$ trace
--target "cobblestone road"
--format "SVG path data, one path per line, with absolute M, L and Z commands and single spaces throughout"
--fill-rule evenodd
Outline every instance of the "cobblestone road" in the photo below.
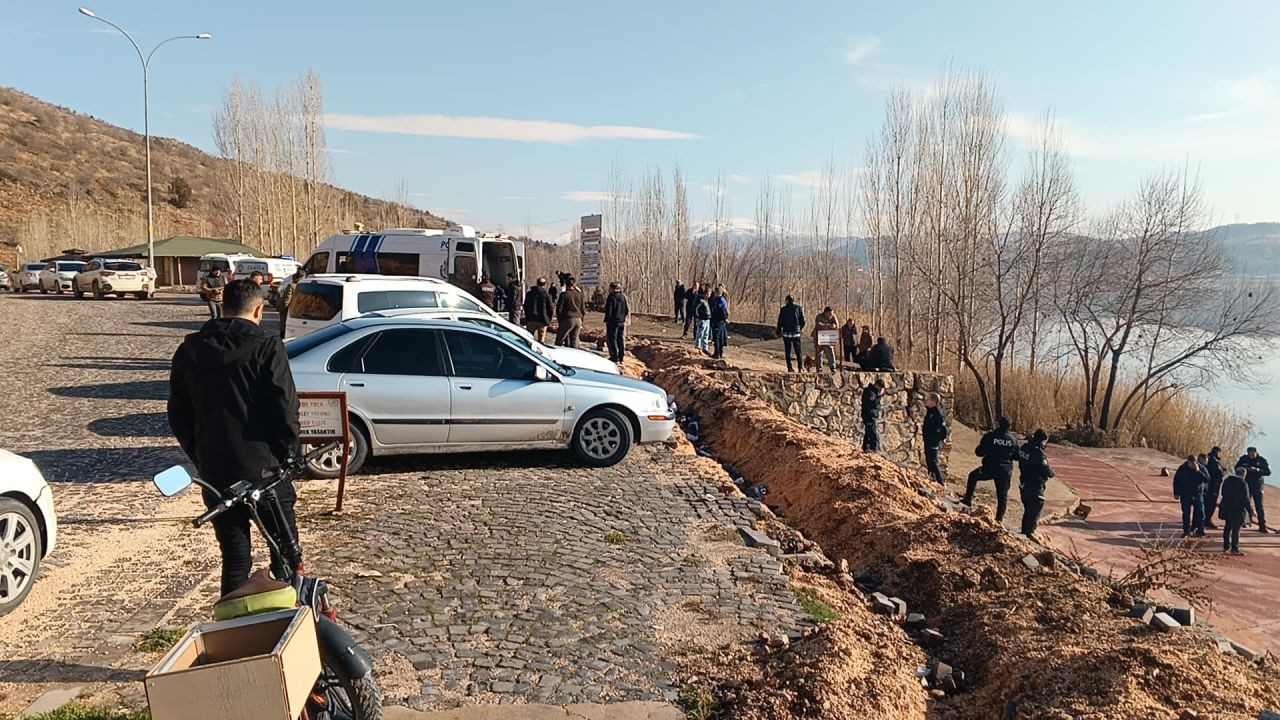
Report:
M 311 570 L 332 580 L 343 616 L 375 656 L 389 702 L 435 709 L 470 702 L 569 702 L 669 698 L 673 656 L 687 648 L 742 640 L 762 630 L 796 631 L 806 623 L 776 560 L 742 545 L 733 529 L 754 520 L 743 500 L 724 497 L 718 467 L 686 451 L 650 445 L 610 470 L 588 470 L 560 453 L 410 458 L 375 464 L 349 483 L 348 514 L 328 516 L 333 484 L 307 483 L 302 492 L 302 522 Z M 154 471 L 181 460 L 163 418 L 168 359 L 182 335 L 200 327 L 204 310 L 191 299 L 165 295 L 155 301 L 75 301 L 54 296 L 0 296 L 0 391 L 7 419 L 0 427 L 0 446 L 32 457 L 54 485 L 63 535 L 28 603 L 0 621 L 0 714 L 16 711 L 50 686 L 84 685 L 92 695 L 140 703 L 137 679 L 157 657 L 132 650 L 134 641 L 153 626 L 189 626 L 213 600 L 216 562 L 211 535 L 184 526 L 199 504 L 195 497 L 163 501 L 144 482 Z

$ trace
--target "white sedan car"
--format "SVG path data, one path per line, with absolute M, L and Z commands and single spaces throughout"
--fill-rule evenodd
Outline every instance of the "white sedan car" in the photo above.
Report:
M 72 290 L 72 284 L 77 273 L 84 269 L 86 263 L 82 261 L 50 261 L 39 274 L 39 285 L 41 293 L 55 292 L 59 295 Z
M 89 261 L 83 270 L 76 274 L 72 286 L 75 298 L 83 298 L 86 292 L 91 292 L 94 298 L 101 300 L 111 293 L 120 298 L 130 293 L 143 300 L 150 298 L 154 290 L 156 274 L 153 269 L 144 267 L 140 262 L 131 260 L 99 258 Z
M 644 381 L 563 366 L 493 331 L 463 322 L 406 318 L 357 318 L 290 341 L 285 345 L 298 391 L 345 392 L 353 430 L 349 471 L 361 466 L 369 455 L 553 449 L 571 449 L 587 466 L 604 467 L 620 463 L 635 443 L 665 442 L 675 425 L 673 400 L 660 388 Z M 332 476 L 337 472 L 336 452 L 312 465 L 313 475 Z
M 0 450 L 0 617 L 16 608 L 27 596 L 38 573 L 41 561 L 55 547 L 57 531 L 52 493 L 38 468 L 28 459 L 4 450 Z

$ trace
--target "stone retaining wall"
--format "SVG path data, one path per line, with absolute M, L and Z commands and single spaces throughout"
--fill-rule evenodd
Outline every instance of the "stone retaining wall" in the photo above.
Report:
M 924 399 L 928 392 L 939 392 L 944 409 L 952 407 L 953 381 L 952 376 L 914 372 L 762 373 L 742 371 L 721 371 L 715 374 L 739 390 L 751 395 L 816 430 L 838 436 L 857 446 L 861 446 L 864 430 L 861 420 L 861 392 L 878 378 L 884 378 L 886 385 L 882 406 L 881 444 L 884 455 L 893 462 L 908 468 L 923 468 L 921 426 L 925 412 Z M 941 455 L 944 471 L 950 449 L 949 439 Z

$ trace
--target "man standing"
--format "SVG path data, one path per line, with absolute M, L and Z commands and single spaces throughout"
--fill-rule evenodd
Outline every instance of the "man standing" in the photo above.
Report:
M 214 267 L 204 278 L 201 283 L 201 289 L 205 296 L 207 301 L 211 319 L 217 319 L 223 316 L 222 302 L 223 298 L 223 291 L 226 285 L 226 280 L 222 276 L 222 270 Z
M 685 316 L 683 330 L 681 338 L 687 337 L 691 326 L 695 319 L 694 317 L 696 308 L 700 300 L 700 295 L 701 287 L 699 282 L 693 280 L 685 293 Z
M 868 358 L 868 370 L 879 372 L 891 372 L 895 370 L 893 359 L 894 351 L 884 337 L 879 337 L 875 346 L 870 350 Z
M 1244 468 L 1246 472 L 1245 479 L 1253 506 L 1259 533 L 1268 533 L 1265 516 L 1263 497 L 1264 483 L 1263 478 L 1271 474 L 1267 460 L 1259 455 L 1256 447 L 1248 447 L 1245 455 L 1241 456 L 1235 465 L 1237 469 Z
M 787 368 L 787 372 L 793 372 L 792 359 L 794 353 L 796 368 L 803 369 L 802 340 L 802 332 L 806 323 L 802 306 L 795 303 L 793 296 L 787 295 L 785 299 L 785 304 L 780 310 L 777 322 L 777 332 L 783 339 Z
M 706 289 L 701 286 L 696 295 L 697 300 L 692 313 L 694 320 L 694 345 L 705 354 L 710 354 L 710 307 Z
M 557 318 L 558 326 L 556 344 L 577 349 L 579 335 L 585 313 L 585 300 L 582 292 L 578 287 L 576 278 L 570 277 L 567 281 L 567 287 L 560 295 L 557 304 Z
M 930 477 L 938 484 L 945 486 L 945 478 L 940 468 L 939 459 L 941 447 L 949 433 L 943 412 L 940 407 L 941 396 L 935 392 L 931 392 L 926 397 L 925 401 L 926 411 L 922 431 L 922 438 L 924 442 L 926 465 Z
M 867 386 L 864 390 L 861 397 L 861 414 L 864 427 L 864 436 L 862 446 L 863 451 L 880 452 L 880 441 L 878 433 L 878 423 L 880 419 L 882 398 L 885 388 L 885 381 L 879 377 L 875 382 Z
M 842 351 L 842 364 L 847 364 L 852 367 L 856 362 L 857 352 L 857 327 L 852 316 L 846 319 L 846 323 L 840 327 L 841 332 L 840 336 Z
M 723 359 L 723 352 L 728 340 L 727 322 L 729 318 L 729 307 L 728 298 L 720 285 L 713 293 L 709 303 L 710 310 L 709 319 L 713 350 L 712 357 L 716 359 Z
M 1242 467 L 1237 469 L 1234 475 L 1225 475 L 1221 487 L 1221 502 L 1219 515 L 1223 521 L 1223 532 L 1224 552 L 1229 552 L 1234 555 L 1241 555 L 1239 548 L 1239 535 L 1244 523 L 1249 499 L 1249 492 L 1245 476 L 1246 470 Z
M 520 286 L 514 274 L 508 272 L 504 299 L 509 321 L 513 324 L 518 324 L 518 320 L 520 308 L 519 297 L 520 299 Z
M 554 311 L 554 305 L 547 289 L 547 280 L 544 276 L 536 279 L 536 285 L 528 291 L 524 300 L 523 307 L 524 319 L 526 327 L 539 343 L 545 343 L 547 329 L 552 322 Z
M 481 276 L 481 281 L 477 287 L 478 297 L 484 304 L 492 309 L 497 309 L 497 286 L 490 280 L 489 275 L 486 273 Z
M 874 341 L 869 326 L 863 325 L 857 346 L 857 360 L 859 364 L 863 369 L 867 369 L 871 350 L 874 345 Z
M 971 507 L 977 484 L 980 480 L 989 479 L 994 481 L 997 498 L 996 521 L 1002 523 L 1007 507 L 1007 499 L 1010 486 L 1014 459 L 1018 453 L 1017 439 L 1010 433 L 1010 421 L 1005 415 L 998 418 L 996 428 L 984 434 L 974 453 L 983 459 L 981 465 L 968 475 L 966 491 L 961 503 Z
M 604 319 L 606 327 L 606 338 L 610 355 L 610 360 L 615 363 L 622 363 L 625 355 L 625 327 L 629 314 L 628 301 L 622 291 L 619 283 L 614 282 L 609 285 L 609 293 L 604 306 Z
M 840 326 L 831 306 L 825 306 L 821 314 L 815 320 L 813 335 L 818 354 L 817 363 L 820 371 L 823 356 L 827 359 L 830 371 L 834 373 L 836 369 L 835 354 L 835 347 L 831 345 L 819 345 L 820 333 L 826 331 L 836 331 Z
M 1204 515 L 1202 489 L 1205 482 L 1205 476 L 1201 474 L 1196 455 L 1188 455 L 1185 462 L 1175 472 L 1173 480 L 1173 495 L 1180 500 L 1182 516 L 1182 537 L 1185 538 L 1193 534 L 1197 537 L 1203 537 L 1205 534 L 1203 525 Z
M 685 318 L 686 290 L 682 281 L 677 281 L 673 292 L 674 312 L 674 320 L 676 324 L 680 324 Z
M 1043 508 L 1045 489 L 1048 479 L 1055 476 L 1045 454 L 1045 447 L 1048 437 L 1044 429 L 1037 429 L 1030 440 L 1020 448 L 1018 457 L 1020 474 L 1020 495 L 1024 510 L 1021 526 L 1021 533 L 1028 538 L 1032 538 L 1037 526 L 1039 516 Z
M 297 453 L 299 442 L 299 404 L 283 342 L 260 329 L 264 299 L 259 288 L 247 279 L 225 285 L 224 308 L 226 316 L 209 320 L 199 332 L 187 335 L 172 359 L 167 419 L 176 438 L 204 481 L 221 491 L 238 482 L 259 480 L 264 472 Z M 252 564 L 249 511 L 243 506 L 233 507 L 212 520 L 222 556 L 221 592 L 224 596 L 246 583 Z M 292 483 L 282 483 L 272 491 L 285 519 L 296 533 L 295 494 Z M 301 564 L 301 549 L 284 547 L 288 564 Z M 220 499 L 205 490 L 204 501 L 212 509 Z M 262 517 L 270 530 L 274 519 L 269 512 Z
M 1205 496 L 1205 527 L 1209 529 L 1218 529 L 1212 521 L 1216 514 L 1221 485 L 1224 479 L 1224 472 L 1220 456 L 1221 451 L 1220 447 L 1214 446 L 1206 457 L 1204 467 L 1208 472 L 1210 481 Z
M 284 285 L 280 293 L 277 306 L 280 328 L 280 338 L 285 338 L 286 325 L 289 309 L 296 292 L 298 285 L 305 276 L 305 270 L 300 266 L 293 275 L 292 280 Z

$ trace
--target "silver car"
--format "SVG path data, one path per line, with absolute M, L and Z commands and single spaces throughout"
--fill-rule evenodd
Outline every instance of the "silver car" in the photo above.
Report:
M 355 318 L 285 344 L 298 391 L 345 391 L 352 423 L 352 450 L 348 470 L 360 467 L 369 455 L 380 455 L 530 449 L 570 449 L 586 464 L 603 468 L 620 462 L 634 443 L 665 442 L 675 426 L 674 402 L 660 387 L 638 380 L 563 366 L 486 328 L 452 321 L 397 318 Z M 313 475 L 336 476 L 335 452 L 312 466 Z

